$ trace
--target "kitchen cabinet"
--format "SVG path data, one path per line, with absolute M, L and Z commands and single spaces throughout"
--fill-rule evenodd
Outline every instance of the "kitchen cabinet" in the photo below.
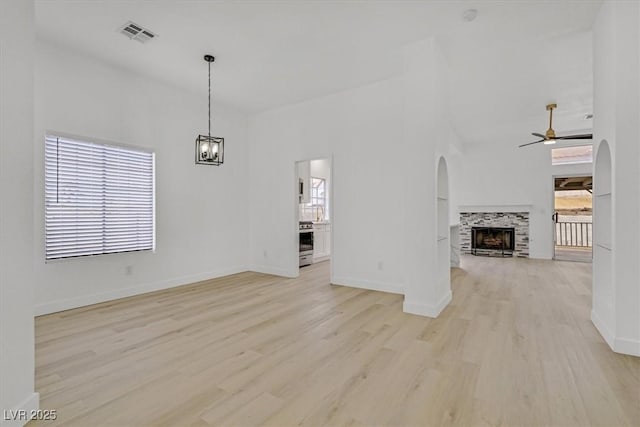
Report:
M 310 161 L 302 161 L 297 163 L 298 189 L 298 197 L 299 203 L 310 203 L 311 194 L 310 187 L 311 183 L 310 166 Z
M 314 255 L 313 253 L 314 262 L 317 262 L 325 260 L 329 258 L 331 249 L 331 223 L 315 223 L 314 226 Z

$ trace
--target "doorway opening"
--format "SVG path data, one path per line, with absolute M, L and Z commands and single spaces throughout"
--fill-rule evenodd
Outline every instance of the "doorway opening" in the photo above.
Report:
M 298 230 L 299 268 L 303 268 L 321 262 L 330 261 L 332 249 L 332 221 L 333 217 L 332 192 L 332 169 L 331 160 L 327 158 L 314 159 L 296 162 L 296 192 L 296 226 Z
M 554 213 L 552 218 L 554 223 L 554 259 L 565 261 L 592 262 L 593 244 L 593 200 L 592 195 L 593 179 L 591 175 L 586 176 L 554 176 Z

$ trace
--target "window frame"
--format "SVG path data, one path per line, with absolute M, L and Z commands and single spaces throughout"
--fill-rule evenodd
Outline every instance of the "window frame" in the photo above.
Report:
M 311 182 L 310 205 L 311 207 L 316 206 L 321 206 L 325 209 L 327 205 L 326 188 L 326 179 L 318 177 L 311 177 Z M 319 192 L 318 186 L 323 185 L 324 190 L 324 194 L 321 198 L 318 194 Z M 316 186 L 312 185 L 315 179 L 321 182 Z M 317 202 L 323 202 L 321 203 L 314 203 L 314 199 Z M 315 192 L 315 197 L 314 195 Z
M 302 212 L 303 217 L 308 217 L 317 218 L 317 213 L 315 208 L 318 206 L 322 206 L 324 215 L 323 216 L 323 220 L 325 221 L 329 220 L 329 199 L 328 194 L 327 178 L 324 178 L 315 176 L 311 176 L 309 182 L 310 193 L 309 198 L 309 202 L 302 204 Z M 324 195 L 321 199 L 318 195 L 314 196 L 314 193 L 317 194 L 317 188 L 313 184 L 314 179 L 322 181 L 324 184 Z M 320 201 L 324 202 L 320 205 L 319 203 L 314 203 L 314 201 Z
M 87 258 L 99 257 L 107 255 L 117 255 L 148 252 L 155 253 L 157 241 L 156 230 L 157 225 L 156 218 L 156 209 L 157 205 L 156 196 L 156 154 L 153 149 L 146 147 L 107 140 L 91 137 L 82 136 L 59 131 L 47 130 L 44 134 L 43 143 L 43 161 L 42 165 L 43 176 L 41 189 L 43 193 L 42 199 L 43 203 L 43 233 L 42 256 L 45 263 L 54 263 Z M 117 149 L 121 149 L 150 155 L 151 173 L 150 182 L 151 186 L 150 197 L 152 205 L 151 210 L 151 247 L 142 249 L 124 250 L 77 255 L 63 256 L 47 258 L 47 186 L 46 182 L 47 174 L 47 169 L 46 146 L 48 138 L 58 138 L 83 143 L 111 147 Z
M 575 165 L 592 164 L 593 162 L 594 151 L 594 147 L 592 143 L 585 143 L 582 141 L 577 141 L 572 143 L 564 144 L 561 146 L 551 146 L 550 151 L 551 165 L 560 167 L 565 166 Z M 579 148 L 582 147 L 591 147 L 591 160 L 573 161 L 554 163 L 554 150 L 558 150 L 574 148 Z

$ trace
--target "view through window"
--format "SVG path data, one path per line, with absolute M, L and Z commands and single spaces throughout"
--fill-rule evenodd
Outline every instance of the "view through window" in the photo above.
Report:
M 305 220 L 320 221 L 329 220 L 327 189 L 326 178 L 311 177 L 311 185 L 310 202 L 302 206 L 302 216 Z
M 573 146 L 553 148 L 551 149 L 552 157 L 552 165 L 558 165 L 582 163 L 588 163 L 593 162 L 593 145 L 582 145 L 580 146 Z

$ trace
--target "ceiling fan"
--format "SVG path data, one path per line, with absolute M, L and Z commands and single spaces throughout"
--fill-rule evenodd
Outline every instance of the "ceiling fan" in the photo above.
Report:
M 519 144 L 519 148 L 535 144 L 542 142 L 545 144 L 555 144 L 557 140 L 585 140 L 592 139 L 593 135 L 591 134 L 581 134 L 562 136 L 556 136 L 555 132 L 552 127 L 552 121 L 553 109 L 557 108 L 557 104 L 553 103 L 546 106 L 546 110 L 549 111 L 549 128 L 544 135 L 539 133 L 531 133 L 535 136 L 541 138 L 540 140 L 520 145 Z

